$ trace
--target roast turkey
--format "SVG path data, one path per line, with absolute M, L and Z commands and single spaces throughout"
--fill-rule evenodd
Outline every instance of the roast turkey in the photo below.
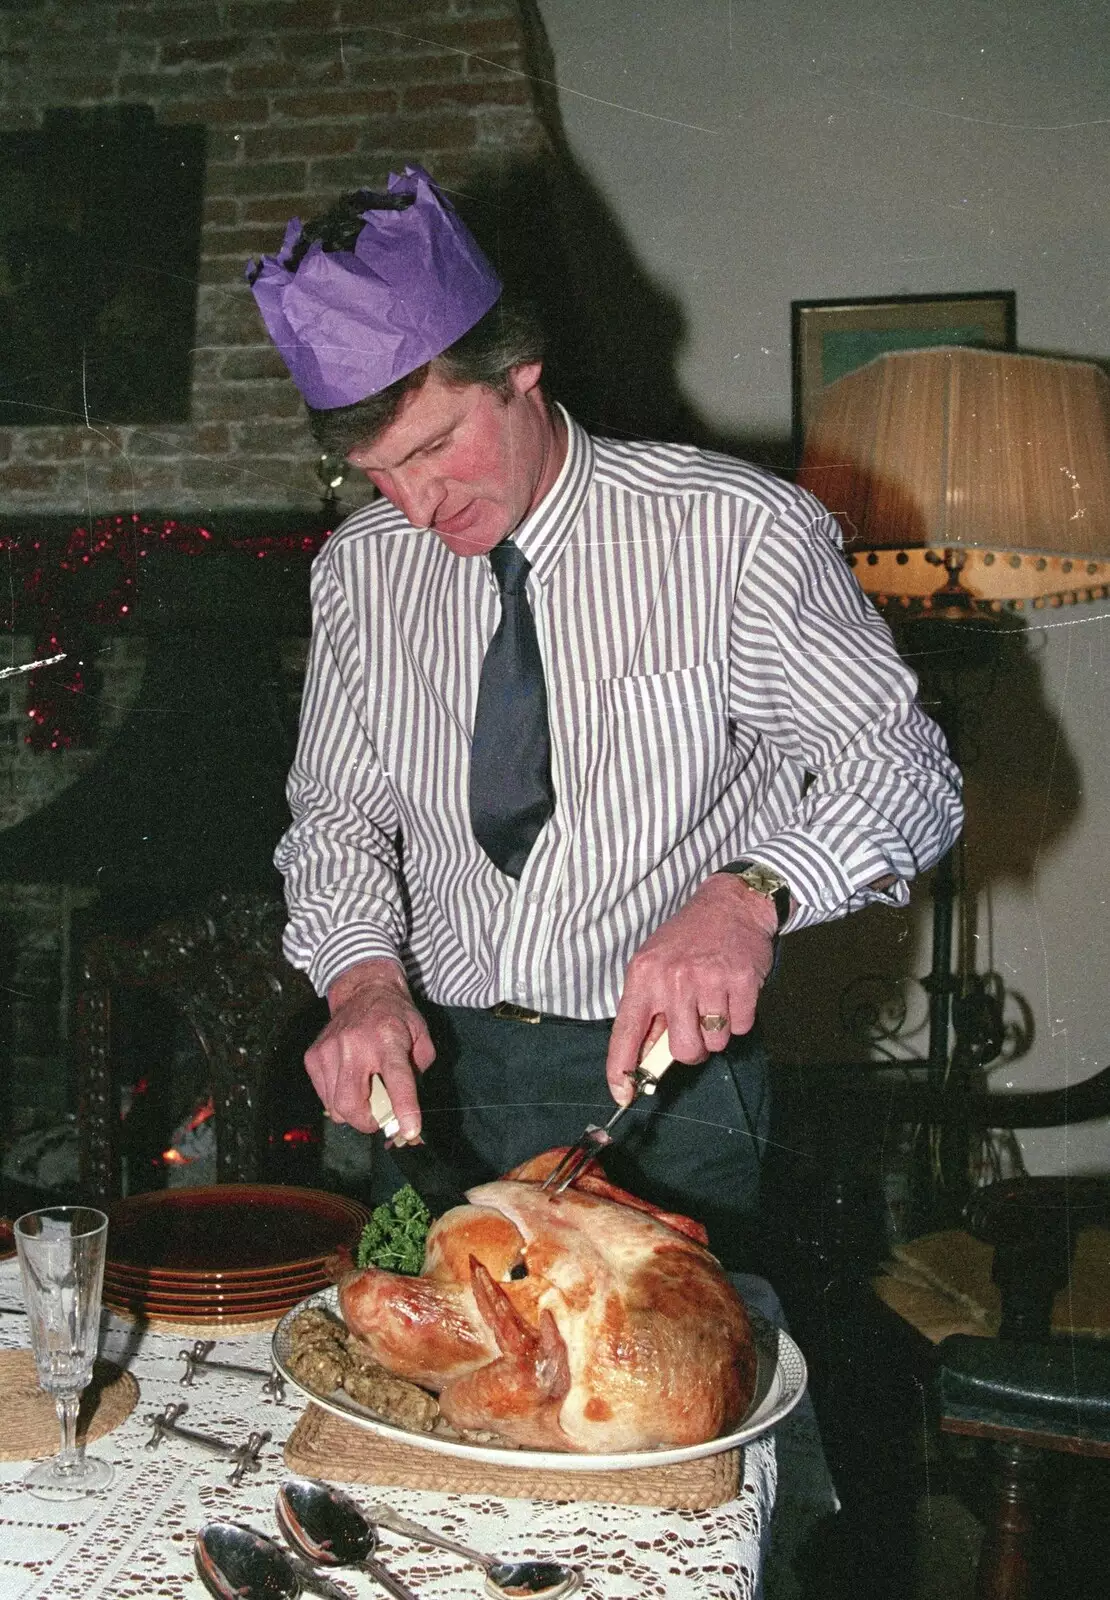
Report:
M 658 1211 L 590 1171 L 559 1196 L 539 1187 L 563 1152 L 556 1150 L 534 1159 L 502 1179 L 468 1190 L 468 1201 L 432 1224 L 421 1276 L 403 1276 L 372 1268 L 350 1273 L 339 1284 L 342 1317 L 388 1371 L 438 1392 L 442 1415 L 457 1428 L 488 1430 L 517 1445 L 533 1449 L 609 1453 L 702 1443 L 734 1429 L 750 1406 L 756 1382 L 756 1356 L 744 1304 L 705 1245 L 704 1229 L 690 1219 Z

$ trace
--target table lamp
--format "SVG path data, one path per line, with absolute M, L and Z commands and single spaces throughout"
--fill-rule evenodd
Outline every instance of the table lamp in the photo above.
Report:
M 969 663 L 993 633 L 988 620 L 1091 601 L 1110 595 L 1110 378 L 1093 363 L 963 347 L 888 352 L 830 385 L 818 397 L 798 477 L 837 517 L 844 530 L 846 556 L 862 586 L 895 625 L 921 659 L 923 680 L 936 679 L 936 664 Z M 928 1081 L 934 1104 L 944 1106 L 943 1122 L 931 1128 L 933 1202 L 957 1211 L 969 1189 L 969 1149 L 958 1111 L 977 1069 L 996 1057 L 1002 1046 L 1001 1007 L 976 980 L 971 949 L 961 948 L 957 972 L 952 971 L 953 908 L 965 885 L 959 846 L 934 870 L 932 970 L 923 983 L 929 998 Z M 958 760 L 957 696 L 940 692 L 937 713 Z
M 879 604 L 931 610 L 994 612 L 1058 606 L 1105 597 L 1110 590 L 1110 378 L 1094 364 L 962 347 L 943 347 L 885 354 L 824 389 L 807 436 L 798 480 L 835 513 L 845 529 L 846 552 L 863 587 Z

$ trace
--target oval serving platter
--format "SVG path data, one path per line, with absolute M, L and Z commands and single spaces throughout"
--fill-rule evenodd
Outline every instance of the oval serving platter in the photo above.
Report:
M 743 1423 L 729 1434 L 695 1445 L 607 1455 L 529 1450 L 449 1439 L 405 1429 L 376 1417 L 340 1391 L 325 1396 L 310 1390 L 289 1371 L 292 1323 L 305 1310 L 318 1307 L 337 1312 L 338 1294 L 334 1288 L 310 1296 L 286 1313 L 273 1333 L 272 1352 L 275 1365 L 290 1384 L 318 1406 L 385 1439 L 444 1455 L 512 1468 L 604 1472 L 675 1464 L 700 1459 L 747 1444 L 781 1422 L 801 1400 L 807 1381 L 806 1364 L 799 1348 L 787 1334 L 754 1312 L 749 1312 L 758 1358 L 756 1394 Z

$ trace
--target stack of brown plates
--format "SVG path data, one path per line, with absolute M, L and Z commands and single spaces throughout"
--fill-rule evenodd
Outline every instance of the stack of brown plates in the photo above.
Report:
M 345 1197 L 321 1191 L 269 1185 L 232 1184 L 213 1187 L 169 1190 L 134 1196 L 110 1206 L 103 1302 L 151 1321 L 212 1324 L 269 1321 L 330 1282 L 326 1261 L 339 1248 L 354 1250 L 368 1218 L 367 1208 Z

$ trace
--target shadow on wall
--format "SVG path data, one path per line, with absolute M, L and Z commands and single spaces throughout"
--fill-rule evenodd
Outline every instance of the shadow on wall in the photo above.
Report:
M 1006 1037 L 1002 1059 L 1019 1059 L 1034 1043 L 1030 1003 L 991 972 L 990 891 L 1003 885 L 1030 886 L 1051 849 L 1066 837 L 1080 815 L 1082 799 L 1078 766 L 1059 719 L 1044 695 L 1040 632 L 1019 617 L 1001 621 L 931 622 L 925 635 L 895 625 L 902 654 L 922 677 L 922 698 L 932 713 L 956 732 L 957 753 L 965 783 L 966 822 L 961 844 L 966 890 L 962 912 L 957 909 L 954 960 L 965 950 L 971 968 L 1002 1003 Z M 927 999 L 919 981 L 929 971 L 930 884 L 920 880 L 912 889 L 911 905 L 902 911 L 876 907 L 842 921 L 802 932 L 787 942 L 779 977 L 766 996 L 764 1020 L 776 1058 L 786 1062 L 860 1060 L 870 1043 L 901 1057 L 926 1054 Z
M 542 308 L 550 337 L 546 367 L 550 391 L 591 431 L 619 437 L 658 438 L 717 449 L 788 474 L 792 463 L 791 438 L 716 432 L 698 413 L 678 383 L 677 366 L 687 329 L 681 302 L 653 281 L 635 256 L 618 218 L 574 159 L 563 130 L 552 53 L 534 0 L 521 0 L 537 106 L 548 148 L 543 156 L 502 161 L 471 177 L 458 206 L 507 281 L 532 297 Z M 1044 698 L 1039 664 L 1019 618 L 1003 625 L 973 621 L 966 632 L 928 630 L 926 639 L 898 627 L 900 648 L 923 679 L 923 695 L 933 710 L 955 708 L 969 811 L 963 849 L 968 892 L 962 932 L 969 952 L 989 950 L 989 929 L 975 925 L 990 884 L 1030 881 L 1039 856 L 1071 827 L 1080 806 L 1077 767 L 1057 719 Z M 879 907 L 787 940 L 781 971 L 765 998 L 764 1021 L 774 1054 L 784 1061 L 857 1061 L 869 1054 L 868 1040 L 899 1056 L 925 1055 L 927 1003 L 918 981 L 929 968 L 929 884 L 919 880 L 904 911 Z M 1032 1040 L 1027 1005 L 1011 995 L 1009 1052 L 1022 1054 Z
M 962 742 L 967 817 L 966 838 L 968 877 L 972 894 L 1004 882 L 1031 885 L 1047 854 L 1067 833 L 1081 812 L 1080 772 L 1059 719 L 1045 700 L 1041 660 L 1046 636 L 1035 626 L 1015 618 L 998 636 L 988 664 L 989 675 L 980 695 L 973 681 L 962 715 L 966 730 Z
M 555 63 L 534 0 L 520 0 L 538 114 L 547 140 L 548 154 L 516 161 L 503 159 L 468 178 L 465 196 L 451 196 L 506 281 L 532 297 L 543 310 L 549 341 L 546 369 L 549 390 L 591 432 L 618 437 L 660 439 L 720 450 L 780 471 L 791 470 L 792 451 L 789 433 L 767 436 L 715 431 L 699 414 L 677 384 L 677 365 L 686 335 L 686 319 L 680 301 L 650 278 L 631 248 L 619 220 L 576 161 L 566 140 L 557 97 Z

